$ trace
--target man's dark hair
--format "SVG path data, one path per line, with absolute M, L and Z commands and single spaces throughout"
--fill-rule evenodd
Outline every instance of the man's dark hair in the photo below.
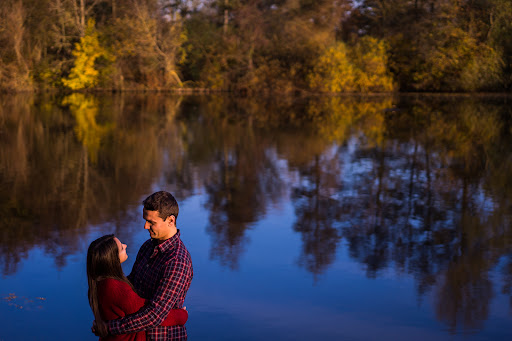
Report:
M 148 211 L 158 211 L 159 217 L 165 220 L 172 215 L 174 216 L 176 222 L 178 215 L 179 211 L 179 207 L 177 201 L 171 193 L 164 191 L 160 191 L 152 194 L 146 198 L 143 202 L 144 209 Z

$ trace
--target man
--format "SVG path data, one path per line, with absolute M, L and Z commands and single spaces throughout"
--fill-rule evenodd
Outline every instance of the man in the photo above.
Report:
M 145 221 L 144 227 L 149 233 L 151 238 L 142 245 L 139 251 L 131 273 L 128 277 L 136 290 L 142 297 L 148 299 L 147 304 L 136 313 L 116 320 L 108 321 L 109 334 L 117 335 L 131 333 L 146 330 L 147 340 L 187 340 L 187 334 L 185 326 L 162 327 L 160 325 L 171 309 L 183 307 L 185 298 L 193 277 L 193 269 L 190 254 L 180 239 L 180 232 L 176 226 L 179 209 L 178 204 L 172 194 L 161 190 L 151 195 L 143 201 L 143 217 Z

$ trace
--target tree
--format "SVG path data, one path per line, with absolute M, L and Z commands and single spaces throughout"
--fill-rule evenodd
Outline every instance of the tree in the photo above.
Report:
M 353 21 L 359 33 L 373 35 L 388 42 L 389 46 L 389 65 L 402 90 L 443 91 L 470 91 L 493 90 L 501 88 L 503 84 L 503 44 L 505 40 L 489 40 L 488 36 L 501 25 L 493 25 L 498 10 L 504 13 L 504 17 L 510 18 L 506 13 L 512 13 L 506 5 L 497 7 L 501 0 L 462 0 L 458 1 L 396 0 L 385 1 L 373 0 L 364 0 L 354 13 Z
M 63 79 L 63 84 L 67 87 L 73 90 L 77 90 L 94 87 L 99 83 L 102 70 L 98 70 L 98 60 L 101 59 L 105 60 L 107 64 L 113 62 L 114 58 L 100 43 L 99 38 L 99 34 L 95 27 L 95 23 L 93 19 L 89 19 L 84 37 L 80 38 L 80 43 L 76 43 L 73 53 L 75 60 L 74 66 L 69 76 L 65 79 Z
M 138 83 L 151 88 L 159 88 L 175 86 L 182 87 L 182 82 L 177 64 L 184 60 L 187 52 L 182 48 L 187 38 L 183 28 L 183 21 L 179 12 L 169 12 L 165 10 L 167 4 L 154 1 L 132 0 L 131 5 L 116 21 L 112 29 L 112 39 L 114 43 L 117 60 L 116 66 L 125 83 Z
M 349 47 L 341 42 L 327 49 L 318 59 L 309 77 L 310 86 L 314 89 L 326 92 L 347 92 L 356 91 L 360 92 L 379 91 L 392 91 L 394 88 L 393 80 L 388 70 L 386 48 L 384 42 L 370 37 L 364 37 L 353 46 Z
M 317 60 L 312 72 L 309 76 L 309 83 L 312 88 L 320 91 L 329 92 L 348 92 L 356 90 L 355 83 L 355 73 L 354 66 L 351 62 L 346 44 L 340 42 L 326 50 Z
M 504 59 L 504 71 L 505 69 L 504 78 L 505 86 L 509 88 L 512 84 L 512 22 L 510 19 L 512 16 L 512 2 L 505 0 L 491 0 L 490 2 L 492 6 L 488 14 L 490 24 L 487 36 L 488 36 L 488 41 L 491 47 L 495 50 L 501 52 Z
M 24 90 L 32 87 L 32 80 L 30 74 L 29 60 L 26 56 L 26 46 L 24 42 L 27 37 L 26 27 L 25 23 L 26 19 L 26 10 L 22 0 L 10 1 L 0 9 L 0 42 L 3 47 L 0 53 L 0 88 L 8 87 L 17 90 Z
M 494 88 L 501 84 L 502 64 L 501 55 L 496 51 L 484 43 L 480 43 L 466 32 L 450 23 L 442 24 L 433 24 L 429 33 L 421 37 L 418 49 L 419 55 L 415 60 L 416 66 L 413 70 L 411 84 L 414 88 L 419 90 L 442 91 L 479 90 Z

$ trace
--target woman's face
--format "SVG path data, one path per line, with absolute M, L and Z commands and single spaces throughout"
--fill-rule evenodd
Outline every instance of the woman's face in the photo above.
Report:
M 126 244 L 122 244 L 119 239 L 115 237 L 114 240 L 115 240 L 118 247 L 119 253 L 119 258 L 121 263 L 122 263 L 127 260 L 128 256 L 126 252 L 127 246 Z

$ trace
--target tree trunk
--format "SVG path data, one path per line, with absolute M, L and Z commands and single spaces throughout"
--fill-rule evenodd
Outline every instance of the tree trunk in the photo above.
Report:
M 85 30 L 85 0 L 80 0 L 80 25 L 83 33 Z
M 24 72 L 28 72 L 28 66 L 23 55 L 22 50 L 24 38 L 25 29 L 24 25 L 25 17 L 25 13 L 22 2 L 20 1 L 14 5 L 11 12 L 9 16 L 10 17 L 8 21 L 12 31 L 12 39 L 13 47 L 16 57 L 17 62 L 19 66 Z
M 228 3 L 228 0 L 225 0 L 224 3 L 226 7 L 224 11 L 224 15 L 223 30 L 224 35 L 228 34 L 227 33 L 228 22 L 229 16 L 227 15 L 229 15 L 227 7 Z

